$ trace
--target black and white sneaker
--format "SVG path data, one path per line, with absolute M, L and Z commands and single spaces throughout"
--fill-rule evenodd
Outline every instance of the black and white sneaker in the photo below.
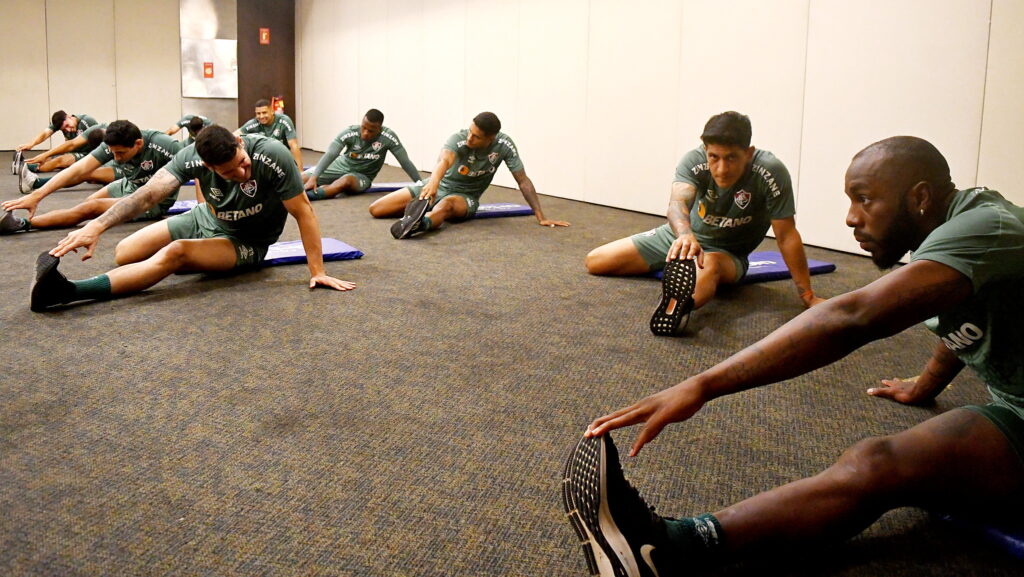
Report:
M 696 264 L 694 259 L 677 259 L 667 263 L 663 271 L 662 282 L 663 290 L 661 300 L 650 321 L 650 329 L 656 336 L 679 336 L 686 325 L 694 305 L 693 297 L 696 283 Z
M 678 559 L 674 558 L 664 522 L 625 479 L 619 463 L 617 450 L 609 435 L 599 437 L 583 438 L 575 447 L 566 462 L 563 484 L 563 503 L 571 524 L 579 537 L 590 574 L 605 577 L 667 577 L 678 573 Z
M 23 163 L 19 173 L 19 187 L 22 194 L 27 194 L 33 191 L 33 185 L 34 185 L 38 178 L 36 174 L 28 169 L 28 164 Z
M 21 168 L 23 161 L 23 152 L 20 150 L 16 150 L 13 155 L 12 162 L 12 175 L 17 175 Z
M 72 302 L 74 293 L 74 285 L 69 281 L 57 269 L 60 259 L 44 252 L 37 258 L 35 279 L 32 286 L 30 308 L 34 312 L 41 312 L 55 305 Z
M 0 220 L 0 235 L 12 234 L 23 230 L 27 230 L 27 223 L 25 219 L 14 216 L 13 212 L 9 211 L 3 211 L 3 216 Z
M 420 229 L 423 216 L 425 215 L 430 205 L 430 199 L 421 199 L 417 198 L 410 201 L 406 206 L 403 217 L 392 225 L 390 229 L 392 236 L 396 239 L 404 239 L 409 237 L 415 233 Z

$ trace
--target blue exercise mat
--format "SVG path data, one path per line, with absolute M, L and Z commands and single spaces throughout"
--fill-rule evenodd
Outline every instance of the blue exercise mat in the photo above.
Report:
M 268 248 L 269 249 L 262 265 L 269 266 L 302 263 L 308 262 L 301 240 L 276 242 Z M 333 238 L 322 238 L 323 261 L 349 260 L 361 258 L 364 253 L 348 244 Z
M 489 204 L 480 204 L 474 218 L 491 218 L 517 216 L 525 216 L 535 214 L 529 206 L 510 203 L 493 203 Z
M 972 533 L 997 546 L 1016 559 L 1024 560 L 1024 527 L 1011 530 L 996 528 L 980 522 L 958 518 L 948 515 L 938 515 L 942 520 L 968 532 Z
M 199 204 L 196 200 L 177 200 L 170 208 L 167 213 L 169 215 L 174 215 L 187 212 Z
M 390 182 L 372 183 L 370 187 L 365 192 L 391 192 L 416 185 L 416 182 L 409 181 L 407 182 Z
M 748 256 L 749 266 L 747 273 L 739 283 L 741 284 L 792 278 L 780 252 L 766 251 L 764 252 L 753 252 Z M 822 261 L 807 259 L 808 268 L 811 275 L 828 273 L 837 269 L 834 264 Z M 658 270 L 651 274 L 657 278 L 662 278 L 662 271 Z

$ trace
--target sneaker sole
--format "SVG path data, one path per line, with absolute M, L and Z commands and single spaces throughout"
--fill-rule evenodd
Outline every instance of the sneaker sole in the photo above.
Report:
M 572 451 L 566 463 L 563 482 L 563 505 L 572 526 L 578 536 L 591 575 L 599 575 L 603 577 L 642 577 L 637 562 L 625 537 L 618 528 L 609 511 L 607 501 L 606 459 L 605 436 L 589 438 L 583 437 Z
M 31 291 L 30 310 L 34 312 L 42 312 L 46 310 L 48 306 L 42 306 L 37 304 L 39 280 L 51 272 L 59 264 L 60 259 L 51 255 L 47 252 L 42 254 L 37 258 L 35 279 L 32 284 Z
M 403 225 L 401 221 L 397 222 L 399 235 L 395 236 L 395 225 L 392 226 L 392 234 L 397 239 L 402 239 L 407 238 L 413 233 L 428 210 L 430 203 L 430 199 L 414 199 L 407 206 L 403 219 L 409 218 Z
M 696 265 L 694 259 L 683 259 L 669 262 L 665 267 L 662 281 L 663 289 L 661 301 L 650 320 L 650 328 L 653 334 L 660 336 L 678 336 L 685 326 L 681 321 L 692 311 L 694 303 L 692 297 L 695 289 L 696 279 Z M 674 300 L 674 308 L 671 313 L 667 311 Z

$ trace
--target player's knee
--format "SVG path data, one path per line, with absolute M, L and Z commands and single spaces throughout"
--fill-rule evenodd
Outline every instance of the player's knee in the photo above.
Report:
M 849 490 L 864 494 L 881 493 L 889 493 L 894 486 L 898 485 L 901 476 L 898 460 L 890 437 L 873 437 L 859 442 L 848 449 L 830 470 L 836 481 L 846 486 Z
M 368 208 L 369 212 L 373 218 L 382 218 L 387 216 L 386 212 L 380 204 L 379 200 L 372 203 Z

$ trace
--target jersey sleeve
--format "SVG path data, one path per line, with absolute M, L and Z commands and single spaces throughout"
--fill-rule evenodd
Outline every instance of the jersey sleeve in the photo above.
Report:
M 264 139 L 262 148 L 259 153 L 269 159 L 269 163 L 264 162 L 270 172 L 273 189 L 281 200 L 288 200 L 304 193 L 303 184 L 299 170 L 289 150 L 285 145 L 274 139 Z M 253 162 L 259 162 L 254 157 Z
M 162 160 L 161 166 L 171 161 L 176 154 L 182 150 L 182 143 L 178 140 L 162 132 L 156 132 L 151 138 L 150 143 L 156 146 L 153 148 L 159 153 Z
M 774 220 L 790 218 L 796 214 L 795 207 L 795 197 L 790 174 L 784 164 L 773 156 L 771 162 L 766 162 L 762 167 L 764 171 L 758 175 L 763 181 L 767 197 L 767 206 L 770 219 Z
M 176 124 L 179 128 L 183 128 L 187 126 L 195 115 L 189 114 L 182 117 Z
M 509 136 L 505 135 L 501 135 L 499 141 L 505 146 L 506 150 L 504 157 L 504 160 L 511 173 L 520 172 L 525 170 L 524 166 L 515 144 Z
M 297 139 L 297 134 L 294 123 L 290 117 L 282 113 L 279 118 L 280 118 L 281 123 L 285 128 L 285 135 L 287 140 Z
M 194 144 L 190 144 L 178 152 L 164 168 L 182 184 L 191 179 L 201 176 L 209 170 L 203 164 L 201 159 L 195 149 Z
M 984 286 L 990 282 L 1007 278 L 1024 276 L 1024 224 L 1004 209 L 990 205 L 984 205 L 960 213 L 934 230 L 913 254 L 911 261 L 928 260 L 944 264 L 965 275 L 971 280 L 976 293 Z
M 445 143 L 443 147 L 445 150 L 449 150 L 457 153 L 460 143 L 465 142 L 466 138 L 461 132 L 457 132 L 449 137 Z
M 681 159 L 677 165 L 675 173 L 674 182 L 681 182 L 691 184 L 699 190 L 705 185 L 699 175 L 708 171 L 706 154 L 700 147 L 685 154 Z
M 250 134 L 258 131 L 260 125 L 257 119 L 253 118 L 248 121 L 239 128 L 240 133 L 248 133 Z
M 341 140 L 341 134 L 331 142 L 331 143 L 313 170 L 313 176 L 317 177 L 323 173 L 330 164 L 336 160 L 343 149 L 344 144 Z
M 112 161 L 114 157 L 109 147 L 105 142 L 92 151 L 90 155 L 98 161 L 102 165 Z

